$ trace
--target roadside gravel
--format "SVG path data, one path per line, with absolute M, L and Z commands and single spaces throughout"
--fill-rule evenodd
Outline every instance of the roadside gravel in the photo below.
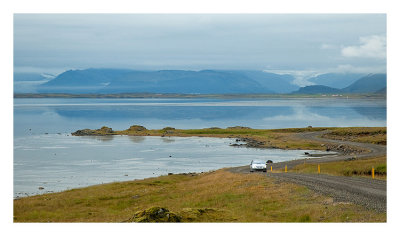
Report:
M 287 181 L 303 185 L 314 191 L 333 197 L 335 201 L 344 202 L 350 202 L 365 206 L 366 208 L 373 209 L 379 212 L 386 212 L 386 206 L 387 202 L 386 195 L 386 181 L 382 180 L 370 179 L 358 177 L 352 177 L 334 176 L 319 174 L 280 173 L 268 173 L 268 176 L 275 177 L 279 181 Z
M 310 189 L 320 193 L 328 195 L 332 197 L 337 201 L 342 201 L 355 203 L 380 212 L 386 212 L 387 203 L 386 196 L 386 181 L 380 180 L 356 177 L 334 176 L 319 174 L 289 173 L 273 173 L 267 172 L 266 176 L 275 178 L 278 181 L 287 181 L 306 186 Z M 299 138 L 312 140 L 321 142 L 325 144 L 339 144 L 362 148 L 369 150 L 369 152 L 358 154 L 356 158 L 368 158 L 378 156 L 386 155 L 386 146 L 366 143 L 361 143 L 329 139 L 318 137 L 322 134 L 326 133 L 326 131 L 321 132 L 315 132 L 301 133 L 297 135 Z M 299 164 L 305 163 L 321 163 L 345 160 L 353 156 L 340 153 L 336 155 L 331 155 L 319 158 L 303 159 L 276 163 L 272 163 L 273 169 L 283 169 L 286 165 L 289 169 Z M 230 168 L 229 171 L 236 173 L 249 173 L 249 166 L 238 167 Z

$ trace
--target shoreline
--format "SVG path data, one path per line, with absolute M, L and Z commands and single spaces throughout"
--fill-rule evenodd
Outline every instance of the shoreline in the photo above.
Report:
M 250 173 L 248 166 L 230 167 L 199 173 L 174 173 L 142 179 L 112 182 L 58 192 L 31 196 L 14 199 L 14 222 L 134 222 L 140 219 L 134 217 L 155 209 L 163 209 L 174 214 L 183 222 L 296 222 L 305 220 L 311 222 L 386 222 L 386 144 L 386 127 L 320 128 L 312 128 L 264 130 L 256 130 L 245 127 L 218 128 L 194 130 L 180 130 L 169 127 L 159 130 L 148 130 L 141 126 L 135 125 L 124 131 L 114 131 L 106 126 L 96 130 L 83 130 L 77 134 L 123 135 L 150 136 L 189 136 L 229 138 L 239 137 L 238 142 L 244 138 L 254 140 L 262 149 L 270 146 L 283 147 L 283 149 L 324 150 L 336 147 L 356 146 L 370 151 L 360 153 L 356 158 L 351 154 L 355 149 L 335 155 L 273 163 L 273 172 L 268 171 L 266 174 Z M 368 170 L 372 165 L 377 168 L 377 179 L 371 180 Z M 321 165 L 322 173 L 316 174 L 316 165 Z M 283 171 L 286 165 L 289 173 Z M 383 165 L 383 173 L 379 168 Z M 336 139 L 326 139 L 332 136 Z M 348 170 L 349 175 L 342 170 Z M 354 178 L 348 176 L 359 176 Z
M 204 99 L 208 98 L 213 99 L 270 99 L 268 98 L 277 99 L 286 99 L 307 98 L 330 99 L 358 99 L 362 98 L 369 99 L 386 99 L 386 94 L 369 93 L 359 94 L 352 93 L 348 94 L 302 94 L 178 94 L 170 93 L 166 94 L 150 93 L 131 93 L 109 94 L 81 94 L 59 93 L 14 93 L 12 98 L 118 98 L 165 98 L 169 99 L 171 98 L 194 99 L 199 98 Z
M 148 130 L 144 127 L 139 125 L 132 125 L 129 129 L 121 131 L 114 131 L 106 126 L 96 130 L 84 129 L 71 133 L 72 136 L 90 136 L 94 137 L 98 136 L 102 137 L 107 136 L 146 136 L 169 137 L 197 137 L 230 138 L 233 142 L 228 146 L 236 147 L 240 147 L 264 149 L 299 150 L 305 150 L 305 158 L 296 159 L 288 161 L 282 161 L 270 164 L 275 170 L 283 169 L 285 165 L 291 168 L 301 163 L 321 163 L 346 159 L 353 160 L 352 155 L 356 155 L 360 158 L 364 155 L 368 155 L 367 149 L 349 149 L 342 144 L 338 145 L 332 144 L 325 142 L 319 142 L 315 149 L 307 146 L 292 148 L 290 146 L 274 145 L 269 144 L 270 140 L 260 140 L 260 137 L 253 137 L 250 133 L 263 133 L 288 132 L 292 134 L 294 138 L 300 138 L 301 141 L 309 140 L 313 139 L 302 137 L 303 133 L 317 132 L 319 136 L 338 128 L 327 127 L 329 128 L 315 128 L 309 127 L 305 128 L 283 129 L 277 129 L 255 130 L 248 127 L 235 126 L 224 129 L 213 127 L 208 129 L 188 130 L 181 130 L 170 127 L 157 130 Z M 248 166 L 224 167 L 212 170 L 214 171 L 226 168 L 231 169 L 237 169 L 244 173 Z M 37 193 L 30 195 L 12 197 L 16 199 L 52 193 L 52 190 L 47 192 Z M 333 152 L 321 154 L 311 152 L 315 151 L 325 151 Z M 146 178 L 160 177 L 169 174 L 165 173 L 157 176 L 150 176 Z M 286 136 L 282 143 L 287 144 L 289 138 Z M 73 187 L 68 189 L 57 191 L 56 192 L 68 191 L 70 189 L 76 189 Z M 117 180 L 108 183 L 119 182 L 122 180 Z M 335 140 L 328 140 L 331 142 L 335 142 Z M 88 185 L 84 187 L 89 187 L 94 185 Z M 197 174 L 202 172 L 193 172 Z

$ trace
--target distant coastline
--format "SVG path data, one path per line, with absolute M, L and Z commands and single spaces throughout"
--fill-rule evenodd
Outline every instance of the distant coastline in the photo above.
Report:
M 386 99 L 386 94 L 373 93 L 363 94 L 297 94 L 185 94 L 163 93 L 164 94 L 156 93 L 129 93 L 107 94 L 81 94 L 59 93 L 14 93 L 14 98 L 205 98 L 228 99 L 250 98 L 254 99 L 275 98 L 331 98 L 339 99 L 356 98 L 367 98 Z

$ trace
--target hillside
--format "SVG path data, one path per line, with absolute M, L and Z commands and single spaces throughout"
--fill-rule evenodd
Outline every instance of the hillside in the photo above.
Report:
M 327 74 L 322 74 L 308 79 L 308 81 L 313 83 L 316 85 L 322 85 L 327 86 L 338 89 L 342 89 L 350 85 L 362 77 L 366 75 L 364 74 L 350 73 L 325 73 Z
M 370 74 L 364 77 L 363 77 L 355 82 L 349 86 L 341 90 L 345 93 L 373 93 L 386 87 L 387 85 L 386 78 L 386 74 Z
M 322 85 L 313 85 L 309 86 L 302 87 L 297 91 L 292 93 L 295 94 L 328 94 L 339 93 L 342 91 L 339 89 L 337 89 Z
M 386 74 L 370 74 L 357 80 L 350 85 L 345 88 L 341 89 L 333 88 L 328 86 L 320 85 L 305 86 L 294 92 L 291 94 L 333 94 L 340 93 L 344 94 L 355 93 L 373 93 L 382 94 L 386 93 Z
M 172 93 L 199 94 L 223 94 L 236 93 L 240 94 L 251 93 L 282 93 L 295 90 L 299 87 L 290 84 L 290 79 L 280 80 L 278 76 L 273 77 L 267 74 L 263 77 L 263 72 L 237 71 L 224 71 L 208 70 L 196 71 L 174 70 L 148 71 L 140 71 L 117 69 L 87 69 L 85 70 L 70 70 L 61 74 L 54 79 L 46 83 L 39 86 L 38 92 L 43 93 L 71 93 L 75 94 L 82 93 Z

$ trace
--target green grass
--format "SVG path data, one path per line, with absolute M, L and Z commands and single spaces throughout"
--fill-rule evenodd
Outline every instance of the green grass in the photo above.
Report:
M 236 174 L 223 170 L 195 175 L 172 175 L 142 180 L 99 185 L 57 193 L 47 194 L 14 200 L 14 222 L 122 222 L 129 221 L 135 213 L 149 209 L 156 206 L 166 208 L 177 215 L 184 222 L 340 222 L 344 221 L 359 222 L 386 222 L 386 214 L 372 211 L 359 206 L 347 203 L 343 204 L 332 201 L 330 197 L 317 194 L 305 187 L 289 183 L 277 183 L 274 179 L 256 174 Z
M 382 179 L 386 179 L 387 175 L 386 168 L 387 164 L 387 160 L 386 156 L 373 158 L 345 161 L 326 163 L 320 163 L 321 174 L 326 174 L 342 176 L 355 176 L 366 177 L 371 178 L 372 174 L 372 168 L 376 169 L 375 170 L 375 178 Z M 296 166 L 292 169 L 290 171 L 301 173 L 317 173 L 318 168 L 318 164 L 301 164 Z
M 387 129 L 386 127 L 350 127 L 346 128 L 335 128 L 328 134 L 324 135 L 324 137 L 334 139 L 340 140 L 344 140 L 356 142 L 360 142 L 377 144 L 386 145 Z
M 135 212 L 145 210 L 157 206 L 164 207 L 177 214 L 186 222 L 349 222 L 386 222 L 386 214 L 367 210 L 360 206 L 346 203 L 335 203 L 327 196 L 319 195 L 304 187 L 287 183 L 278 183 L 261 175 L 235 174 L 223 170 L 197 175 L 173 175 L 141 180 L 99 185 L 57 193 L 35 196 L 14 200 L 14 222 L 122 222 L 131 219 Z M 386 128 L 355 128 L 300 128 L 267 130 L 239 128 L 221 129 L 217 128 L 182 130 L 171 128 L 156 130 L 148 130 L 137 126 L 123 131 L 114 131 L 114 134 L 145 136 L 183 136 L 226 137 L 234 138 L 243 137 L 254 139 L 266 143 L 262 146 L 287 149 L 310 149 L 319 150 L 324 149 L 319 142 L 304 140 L 296 137 L 297 133 L 302 132 L 319 131 L 328 129 L 335 132 L 330 138 L 352 140 L 363 140 L 367 142 L 386 144 Z M 370 177 L 370 170 L 374 165 L 377 178 L 386 179 L 386 156 L 369 159 L 321 164 L 321 173 L 325 174 Z M 317 164 L 302 164 L 289 171 L 309 173 L 317 173 Z M 102 135 L 106 135 L 107 127 L 97 130 Z

